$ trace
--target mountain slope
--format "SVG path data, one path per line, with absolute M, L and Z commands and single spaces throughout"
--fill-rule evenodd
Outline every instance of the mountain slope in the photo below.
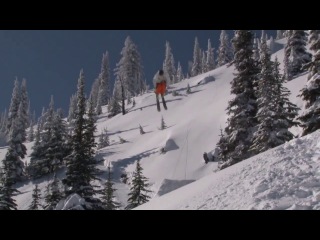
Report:
M 164 201 L 159 203 L 160 207 L 153 203 L 179 192 L 190 186 L 195 186 L 199 182 L 199 190 L 204 189 L 206 179 L 213 179 L 223 178 L 225 173 L 235 171 L 227 169 L 220 172 L 214 173 L 217 167 L 217 162 L 204 163 L 202 156 L 204 152 L 214 152 L 216 144 L 219 139 L 220 128 L 224 128 L 227 118 L 225 110 L 229 100 L 234 96 L 230 95 L 230 83 L 234 76 L 234 67 L 223 66 L 210 72 L 185 80 L 169 87 L 169 93 L 165 97 L 168 108 L 166 112 L 161 104 L 162 111 L 157 113 L 155 95 L 152 91 L 135 98 L 136 106 L 127 106 L 128 113 L 124 115 L 120 114 L 110 119 L 107 118 L 106 108 L 102 107 L 104 113 L 97 119 L 97 139 L 102 130 L 107 127 L 111 143 L 110 146 L 97 151 L 97 159 L 104 158 L 104 163 L 98 166 L 104 171 L 109 162 L 111 165 L 115 182 L 116 196 L 124 208 L 130 186 L 121 182 L 120 175 L 126 172 L 129 177 L 134 170 L 136 161 L 141 160 L 144 175 L 149 179 L 153 193 L 151 203 L 146 204 L 146 208 L 162 208 L 171 207 L 184 208 L 180 203 L 182 198 L 177 198 L 179 203 L 175 203 L 172 197 L 170 206 Z M 16 184 L 21 192 L 16 198 L 19 209 L 26 209 L 31 201 L 32 188 L 35 183 L 39 184 L 39 188 L 44 192 L 45 186 L 52 176 L 47 176 L 35 181 L 30 181 Z M 285 84 L 292 92 L 291 101 L 302 107 L 302 102 L 300 98 L 296 97 L 300 90 L 306 82 L 306 76 L 303 75 Z M 235 209 L 252 206 L 241 204 L 237 205 L 237 200 L 229 199 L 235 203 L 230 202 L 224 207 L 213 203 L 208 205 L 213 209 L 230 207 Z M 281 65 L 283 57 L 283 48 L 275 53 L 273 57 L 277 55 Z M 167 126 L 166 130 L 159 130 L 162 116 Z M 189 193 L 180 193 L 182 197 L 187 195 L 194 196 L 199 192 L 190 191 Z M 0 148 L 0 159 L 4 158 L 6 148 Z M 186 91 L 189 83 L 193 92 L 187 96 Z M 63 168 L 58 174 L 59 179 L 65 177 Z M 140 135 L 139 123 L 147 134 Z M 300 128 L 292 128 L 294 134 L 299 135 Z M 33 143 L 27 143 L 29 157 Z M 194 182 L 183 188 L 169 193 L 169 192 L 191 182 Z M 120 144 L 119 136 L 129 142 Z M 160 154 L 159 149 L 165 147 L 166 154 Z M 171 94 L 173 90 L 179 93 L 178 97 Z M 246 163 L 240 163 L 233 167 L 237 168 Z M 106 179 L 106 172 L 101 176 L 102 180 Z M 219 188 L 222 192 L 228 189 Z M 284 44 L 281 39 L 278 44 Z M 25 161 L 30 161 L 28 156 Z

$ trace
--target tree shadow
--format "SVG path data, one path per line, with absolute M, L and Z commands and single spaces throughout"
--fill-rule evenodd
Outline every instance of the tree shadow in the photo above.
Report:
M 128 113 L 141 110 L 142 109 L 148 108 L 151 107 L 155 107 L 156 109 L 156 103 L 155 104 L 145 105 L 147 106 L 137 108 L 127 112 Z M 166 103 L 174 102 L 175 101 L 182 100 L 182 98 L 175 98 L 177 99 L 167 100 L 166 99 Z M 160 105 L 162 101 L 160 99 Z M 156 100 L 154 101 L 156 102 Z
M 156 153 L 157 152 L 157 148 L 153 148 L 153 149 L 148 150 L 138 154 L 131 157 L 122 159 L 115 162 L 111 162 L 111 165 L 113 177 L 113 181 L 119 183 L 121 183 L 121 178 L 120 180 L 121 174 L 123 174 L 125 171 L 126 167 L 134 163 L 138 160 L 149 157 L 151 155 Z M 100 178 L 105 181 L 106 179 L 107 181 L 107 167 L 101 174 Z
M 137 130 L 140 128 L 138 127 L 134 128 L 133 128 L 125 130 L 113 132 L 108 132 L 108 134 L 109 136 L 119 134 L 126 132 L 133 131 L 133 130 Z

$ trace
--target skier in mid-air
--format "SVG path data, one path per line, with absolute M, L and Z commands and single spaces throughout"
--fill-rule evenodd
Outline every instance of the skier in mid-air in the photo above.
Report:
M 166 101 L 165 103 L 164 95 L 166 91 L 167 85 L 167 79 L 164 74 L 164 72 L 161 68 L 156 74 L 153 79 L 153 83 L 155 88 L 156 99 L 157 103 L 157 110 L 160 111 L 160 109 L 159 94 L 160 94 L 162 98 L 162 102 L 165 109 L 166 110 L 167 110 Z

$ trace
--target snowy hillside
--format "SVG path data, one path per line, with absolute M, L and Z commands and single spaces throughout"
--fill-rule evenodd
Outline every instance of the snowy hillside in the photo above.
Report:
M 217 162 L 210 162 L 205 164 L 202 156 L 204 152 L 214 152 L 216 144 L 219 138 L 220 128 L 224 128 L 227 118 L 225 110 L 230 99 L 230 83 L 234 76 L 234 67 L 223 66 L 207 73 L 183 81 L 170 87 L 169 92 L 165 97 L 167 102 L 168 110 L 157 111 L 156 107 L 155 94 L 150 92 L 136 98 L 134 107 L 128 105 L 128 112 L 125 116 L 120 114 L 110 119 L 107 118 L 106 107 L 97 120 L 97 136 L 107 127 L 112 145 L 97 151 L 97 159 L 104 158 L 104 163 L 98 167 L 104 171 L 109 162 L 112 168 L 116 191 L 116 197 L 123 207 L 126 205 L 130 186 L 119 181 L 121 174 L 127 173 L 129 177 L 134 170 L 136 161 L 140 160 L 143 169 L 143 173 L 149 180 L 153 192 L 151 201 L 137 209 L 278 209 L 297 208 L 318 209 L 320 180 L 318 158 L 320 144 L 317 140 L 319 132 L 301 139 L 296 139 L 291 142 L 216 173 Z M 18 209 L 26 209 L 30 203 L 32 191 L 34 184 L 38 184 L 43 193 L 48 181 L 53 177 L 49 176 L 43 178 L 17 184 L 18 190 L 22 193 L 16 197 Z M 291 101 L 302 108 L 302 100 L 296 97 L 306 81 L 307 76 L 303 75 L 285 84 L 292 92 Z M 283 63 L 283 48 L 272 55 L 278 57 L 279 63 Z M 165 130 L 159 130 L 162 116 L 167 126 Z M 4 158 L 7 148 L 0 148 L 0 159 Z M 188 95 L 185 90 L 190 83 L 192 93 Z M 140 135 L 139 123 L 147 134 Z M 33 143 L 26 143 L 30 155 Z M 58 178 L 63 178 L 65 174 L 63 170 L 58 173 Z M 291 129 L 295 135 L 299 135 L 299 128 Z M 120 144 L 119 137 L 126 139 L 126 143 Z M 159 154 L 162 147 L 166 150 L 166 154 Z M 179 92 L 178 96 L 171 95 L 173 90 Z M 106 180 L 106 174 L 102 174 L 101 179 Z M 282 44 L 281 40 L 278 45 Z

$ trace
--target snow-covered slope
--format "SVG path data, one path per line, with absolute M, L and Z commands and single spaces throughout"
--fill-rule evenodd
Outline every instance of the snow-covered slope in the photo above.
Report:
M 136 98 L 136 106 L 128 105 L 128 112 L 125 116 L 120 114 L 110 119 L 107 118 L 106 108 L 103 108 L 104 112 L 97 121 L 97 137 L 106 126 L 112 145 L 97 151 L 97 158 L 104 158 L 104 163 L 98 167 L 105 170 L 108 163 L 112 165 L 113 176 L 115 181 L 116 197 L 125 207 L 130 186 L 121 182 L 120 177 L 122 173 L 127 172 L 129 176 L 134 170 L 136 161 L 141 160 L 144 175 L 149 179 L 153 193 L 151 202 L 145 208 L 170 208 L 174 207 L 183 208 L 187 206 L 180 204 L 182 200 L 187 202 L 188 196 L 193 197 L 208 185 L 212 185 L 210 181 L 216 179 L 219 183 L 224 177 L 229 179 L 231 173 L 236 170 L 232 168 L 216 173 L 217 163 L 212 161 L 205 165 L 202 156 L 204 152 L 214 152 L 215 146 L 219 138 L 220 128 L 224 128 L 227 118 L 225 110 L 229 101 L 232 97 L 230 93 L 230 83 L 234 76 L 234 67 L 223 66 L 207 73 L 183 81 L 170 87 L 169 92 L 165 97 L 167 102 L 168 110 L 157 112 L 154 92 L 150 92 Z M 31 201 L 32 188 L 36 182 L 43 193 L 47 182 L 53 176 L 47 176 L 38 180 L 18 183 L 18 190 L 22 193 L 16 197 L 19 209 L 26 209 Z M 285 85 L 292 91 L 291 100 L 301 107 L 302 103 L 301 99 L 296 97 L 299 91 L 306 82 L 306 76 L 300 76 Z M 215 206 L 210 203 L 209 208 L 217 209 L 222 208 L 247 208 L 254 207 L 258 208 L 264 204 L 257 206 L 249 204 L 245 206 L 231 198 L 228 203 L 223 207 L 222 202 Z M 181 194 L 181 198 L 175 203 L 173 198 L 168 197 L 190 186 L 195 186 Z M 283 49 L 275 53 L 273 57 L 277 55 L 280 63 L 282 64 L 283 54 Z M 166 130 L 159 130 L 162 116 L 167 126 Z M 259 156 L 259 163 L 269 166 L 268 159 L 264 159 Z M 0 148 L 0 159 L 4 158 L 6 148 Z M 189 83 L 193 92 L 187 96 L 186 89 Z M 140 135 L 139 123 L 147 134 Z M 248 160 L 233 167 L 237 169 L 248 162 Z M 27 143 L 28 153 L 30 155 L 32 143 Z M 175 89 L 180 95 L 174 97 L 171 93 Z M 119 136 L 129 142 L 120 144 Z M 166 154 L 160 154 L 159 149 L 165 147 Z M 57 176 L 63 178 L 65 171 L 61 170 Z M 222 191 L 231 191 L 232 188 L 218 188 Z M 299 134 L 299 128 L 291 129 L 295 134 Z M 189 185 L 179 190 L 173 190 L 189 183 Z M 170 205 L 166 204 L 165 198 L 170 198 Z M 106 174 L 101 175 L 102 181 L 106 178 Z M 190 191 L 194 188 L 200 191 Z M 245 173 L 250 173 L 246 168 Z M 160 206 L 155 205 L 159 201 Z M 279 45 L 283 44 L 280 40 Z

